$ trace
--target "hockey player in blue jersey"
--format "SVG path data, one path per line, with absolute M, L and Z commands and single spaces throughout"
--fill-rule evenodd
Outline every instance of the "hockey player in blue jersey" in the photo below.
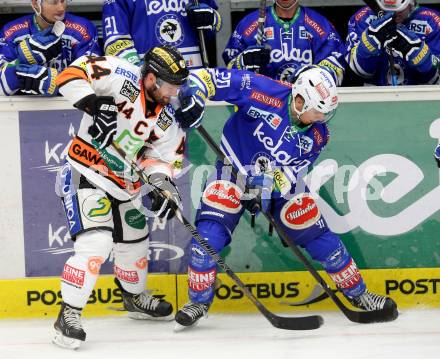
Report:
M 385 15 L 379 18 L 369 7 L 363 7 L 352 16 L 349 22 L 346 49 L 346 60 L 352 70 L 364 80 L 365 84 L 382 86 L 391 85 L 402 85 L 435 84 L 439 83 L 438 58 L 440 54 L 440 13 L 435 10 L 419 6 L 415 0 L 398 0 L 392 1 L 376 0 L 381 9 L 385 11 Z M 391 62 L 387 51 L 391 53 Z
M 0 94 L 6 95 L 21 94 L 36 94 L 48 96 L 57 95 L 58 91 L 55 83 L 55 79 L 58 73 L 79 57 L 85 55 L 100 55 L 101 51 L 98 44 L 96 28 L 90 21 L 66 12 L 67 0 L 31 0 L 31 5 L 35 13 L 31 15 L 27 15 L 6 24 L 1 31 L 0 54 Z M 55 23 L 65 29 L 62 34 L 55 32 Z
M 240 22 L 230 38 L 223 53 L 223 58 L 228 67 L 256 71 L 275 79 L 284 80 L 297 71 L 301 67 L 314 64 L 323 65 L 333 70 L 337 77 L 337 84 L 341 84 L 344 73 L 344 45 L 335 29 L 326 18 L 310 8 L 300 6 L 298 0 L 276 0 L 274 5 L 266 8 L 266 18 L 264 28 L 264 38 L 258 46 L 258 22 L 259 12 L 255 11 L 244 17 Z
M 191 70 L 202 67 L 202 62 L 196 29 L 209 30 L 216 32 L 220 30 L 221 24 L 221 18 L 217 10 L 216 0 L 200 0 L 197 6 L 190 0 L 175 1 L 171 0 L 148 0 L 142 1 L 122 0 L 104 1 L 103 10 L 103 26 L 104 48 L 105 54 L 124 58 L 133 64 L 139 64 L 144 53 L 154 46 L 171 45 L 177 48 L 184 57 L 188 68 Z
M 245 176 L 248 187 L 262 187 L 263 198 L 261 208 L 267 209 L 267 202 L 271 201 L 271 213 L 291 241 L 305 249 L 312 258 L 320 263 L 338 287 L 354 306 L 366 310 L 386 309 L 390 315 L 389 320 L 395 319 L 398 315 L 396 303 L 390 298 L 369 292 L 355 263 L 338 236 L 330 230 L 307 186 L 301 179 L 317 158 L 329 140 L 329 130 L 326 123 L 333 115 L 338 105 L 336 82 L 329 72 L 317 65 L 300 73 L 294 84 L 277 81 L 248 71 L 220 69 L 201 70 L 191 75 L 189 85 L 183 87 L 179 95 L 181 107 L 175 114 L 183 127 L 194 127 L 200 124 L 205 99 L 228 102 L 235 105 L 237 110 L 224 125 L 221 148 L 240 176 Z M 217 171 L 207 180 L 196 217 L 197 231 L 208 241 L 209 245 L 219 252 L 231 242 L 232 235 L 245 209 L 255 211 L 255 198 L 244 192 L 243 186 L 231 175 L 227 165 L 217 163 Z M 177 312 L 175 319 L 178 325 L 186 327 L 192 325 L 206 315 L 214 296 L 217 268 L 210 256 L 192 239 L 190 260 L 188 270 L 189 302 Z

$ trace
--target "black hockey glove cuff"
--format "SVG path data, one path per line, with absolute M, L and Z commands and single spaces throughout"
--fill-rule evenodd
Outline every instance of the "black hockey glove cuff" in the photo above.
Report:
M 270 56 L 271 50 L 269 47 L 261 46 L 250 46 L 241 53 L 237 58 L 237 68 L 242 69 L 251 70 L 255 70 L 260 71 L 266 68 L 270 61 Z
M 220 14 L 214 9 L 206 4 L 202 3 L 198 5 L 192 4 L 188 5 L 186 9 L 187 13 L 187 17 L 189 22 L 195 29 L 200 30 L 215 30 L 216 32 L 220 31 L 222 23 Z
M 169 200 L 170 199 L 181 209 L 181 198 L 177 187 L 170 177 L 162 173 L 152 173 L 148 178 L 149 183 L 153 186 L 160 190 L 164 195 L 156 195 L 152 192 L 148 193 L 148 197 L 149 197 L 151 201 L 151 205 L 150 210 L 155 213 L 156 216 L 160 218 L 170 219 L 175 216 L 175 212 L 172 205 Z
M 112 142 L 117 130 L 117 114 L 118 110 L 113 97 L 109 96 L 95 96 L 91 95 L 75 104 L 75 107 L 79 108 L 88 113 L 93 117 L 93 124 L 89 127 L 88 132 L 92 138 L 100 144 L 99 148 L 103 149 L 109 146 Z

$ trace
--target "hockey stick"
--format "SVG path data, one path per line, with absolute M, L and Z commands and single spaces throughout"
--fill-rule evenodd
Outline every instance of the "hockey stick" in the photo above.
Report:
M 266 18 L 266 6 L 267 1 L 265 0 L 260 0 L 259 5 L 258 29 L 257 38 L 257 45 L 261 46 L 263 42 L 265 34 L 265 29 L 264 29 Z M 251 227 L 254 228 L 255 226 L 256 216 L 255 214 L 251 214 Z M 269 226 L 269 236 L 272 236 L 273 231 L 273 227 L 270 223 Z M 258 69 L 254 72 L 259 73 Z
M 385 49 L 385 51 L 387 54 L 390 70 L 392 86 L 397 86 L 397 75 L 396 71 L 394 58 L 392 54 L 392 49 L 387 46 Z M 380 7 L 375 0 L 363 0 L 363 1 L 379 18 L 383 16 L 384 12 Z
M 198 232 L 194 226 L 183 216 L 182 212 L 175 202 L 168 198 L 169 203 L 176 214 L 176 218 L 180 221 L 198 243 L 213 259 L 216 263 L 234 282 L 272 325 L 277 328 L 291 330 L 309 330 L 319 328 L 323 323 L 323 318 L 317 315 L 304 317 L 280 317 L 271 312 L 258 300 L 240 279 L 224 261 L 220 256 Z M 150 184 L 146 175 L 131 159 L 127 158 L 125 151 L 116 142 L 112 142 L 112 146 L 131 168 L 142 180 L 143 183 L 147 186 L 147 190 L 155 196 L 167 196 Z
M 257 44 L 261 46 L 265 34 L 264 27 L 266 19 L 266 0 L 260 0 L 259 5 L 258 29 L 257 36 Z
M 204 32 L 201 28 L 199 31 L 198 29 L 199 42 L 201 53 L 202 63 L 204 67 L 209 67 L 209 62 L 207 54 L 207 52 L 205 44 Z M 194 3 L 197 7 L 199 5 L 199 1 L 197 0 L 195 0 Z
M 326 282 L 296 245 L 292 243 L 282 227 L 276 222 L 272 214 L 267 212 L 261 211 L 266 218 L 274 227 L 283 242 L 289 246 L 294 253 L 304 265 L 317 282 L 347 318 L 351 321 L 359 323 L 369 323 L 390 321 L 395 319 L 395 315 L 394 311 L 383 309 L 384 310 L 366 311 L 355 311 L 348 308 L 343 303 L 336 295 Z M 225 155 L 206 130 L 201 126 L 197 127 L 198 131 L 217 156 L 223 163 L 231 165 L 233 175 L 237 177 L 237 171 Z M 246 192 L 247 187 L 245 189 Z

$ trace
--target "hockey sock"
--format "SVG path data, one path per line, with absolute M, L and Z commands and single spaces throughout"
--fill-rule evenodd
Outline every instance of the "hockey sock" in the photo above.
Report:
M 69 258 L 65 264 L 61 279 L 61 289 L 63 301 L 72 306 L 79 308 L 84 308 L 94 287 L 99 274 L 101 265 L 107 258 L 112 248 L 113 240 L 111 232 L 103 230 L 92 230 L 78 235 L 74 244 L 74 255 Z
M 193 237 L 191 243 L 191 254 L 190 263 L 188 269 L 188 273 L 189 297 L 191 301 L 199 303 L 211 303 L 213 299 L 215 290 L 214 286 L 217 272 L 216 264 L 197 242 Z M 212 221 L 202 220 L 197 225 L 197 229 L 201 236 L 207 240 L 209 245 L 219 252 L 230 242 L 230 235 L 225 226 L 217 222 Z
M 353 259 L 347 251 L 344 245 L 338 236 L 332 232 L 328 231 L 317 238 L 309 242 L 305 247 L 307 251 L 315 260 L 319 261 L 340 290 L 347 296 L 352 298 L 360 295 L 365 292 L 366 287 L 361 275 Z
M 114 246 L 114 273 L 124 290 L 132 294 L 137 294 L 141 293 L 145 290 L 148 267 L 147 255 L 148 251 L 148 239 L 137 243 L 116 243 Z

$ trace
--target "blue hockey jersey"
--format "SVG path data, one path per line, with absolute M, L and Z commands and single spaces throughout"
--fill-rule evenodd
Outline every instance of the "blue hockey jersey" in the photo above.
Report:
M 440 13 L 435 10 L 417 6 L 403 24 L 411 31 L 418 35 L 426 44 L 434 57 L 431 66 L 426 69 L 426 66 L 409 66 L 403 59 L 393 52 L 398 85 L 406 85 L 431 84 L 438 83 L 439 79 L 438 72 L 436 68 L 437 59 L 440 55 Z M 377 56 L 364 56 L 358 49 L 362 37 L 362 33 L 367 29 L 371 21 L 377 18 L 371 9 L 367 7 L 363 7 L 351 17 L 348 26 L 348 31 L 346 47 L 346 60 L 352 70 L 359 76 L 365 79 L 365 84 L 372 85 L 384 86 L 392 84 L 388 56 L 384 51 Z
M 329 132 L 326 123 L 316 123 L 303 132 L 293 131 L 290 107 L 292 99 L 290 84 L 274 80 L 265 76 L 242 70 L 217 68 L 208 70 L 213 80 L 212 88 L 208 93 L 212 101 L 226 101 L 237 106 L 237 111 L 229 118 L 224 127 L 221 143 L 222 150 L 228 157 L 233 165 L 242 172 L 251 175 L 256 175 L 266 172 L 272 173 L 277 169 L 283 172 L 290 184 L 295 183 L 298 173 L 314 163 L 320 152 L 328 142 Z M 198 76 L 197 73 L 190 76 Z
M 341 84 L 344 72 L 344 45 L 335 29 L 326 18 L 310 8 L 300 6 L 291 21 L 284 21 L 278 17 L 273 6 L 266 8 L 265 35 L 266 43 L 272 48 L 270 64 L 261 73 L 272 78 L 284 80 L 302 66 L 315 64 L 329 67 L 334 71 L 337 78 L 337 83 Z M 258 30 L 258 11 L 254 11 L 243 18 L 230 38 L 222 56 L 227 65 L 240 53 L 248 47 L 256 44 L 256 37 Z
M 124 58 L 132 63 L 137 64 L 141 61 L 142 57 L 150 48 L 167 44 L 175 46 L 182 54 L 189 69 L 201 68 L 202 64 L 197 31 L 192 28 L 188 22 L 185 7 L 191 0 L 144 0 L 140 1 L 126 0 L 105 0 L 103 8 L 103 26 L 104 48 L 105 54 Z M 200 3 L 205 3 L 217 10 L 216 0 L 201 0 Z
M 19 89 L 17 77 L 15 73 L 15 66 L 18 62 L 18 57 L 17 48 L 20 42 L 41 30 L 35 20 L 35 15 L 31 14 L 15 20 L 5 25 L 2 30 L 0 36 L 0 75 L 1 93 L 7 95 L 11 95 L 17 92 Z M 62 54 L 45 65 L 55 69 L 59 72 L 65 68 L 75 60 L 84 55 L 100 55 L 101 51 L 99 46 L 96 28 L 89 20 L 67 13 L 63 21 L 65 25 L 65 30 L 62 36 Z

